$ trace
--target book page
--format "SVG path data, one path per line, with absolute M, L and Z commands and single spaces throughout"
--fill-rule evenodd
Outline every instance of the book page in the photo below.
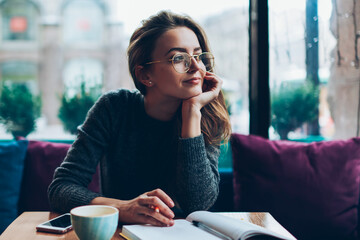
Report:
M 185 220 L 192 222 L 193 221 L 197 221 L 201 222 L 214 229 L 230 237 L 235 240 L 240 239 L 245 239 L 252 236 L 263 234 L 270 236 L 276 237 L 279 239 L 295 239 L 292 237 L 287 237 L 277 233 L 271 231 L 259 226 L 246 221 L 242 221 L 218 214 L 205 211 L 198 211 L 190 214 Z
M 270 213 L 266 212 L 217 212 L 214 214 L 219 214 L 225 216 L 239 220 L 253 223 L 254 224 L 258 225 L 276 233 L 280 234 L 291 239 L 297 239 L 291 234 L 278 222 L 276 220 Z
M 124 225 L 122 229 L 122 233 L 130 239 L 159 240 L 164 239 L 179 240 L 219 240 L 219 238 L 209 233 L 194 226 L 192 223 L 185 220 L 175 220 L 174 226 L 168 227 L 160 227 L 148 225 Z

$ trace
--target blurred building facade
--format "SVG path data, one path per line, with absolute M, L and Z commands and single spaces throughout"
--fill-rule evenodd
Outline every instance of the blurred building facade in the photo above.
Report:
M 126 55 L 124 43 L 123 25 L 115 20 L 116 0 L 0 0 L 0 82 L 3 83 L 8 81 L 26 83 L 34 93 L 40 93 L 42 98 L 42 113 L 49 125 L 59 123 L 58 114 L 62 94 L 66 91 L 70 92 L 80 86 L 83 80 L 89 85 L 101 86 L 104 91 L 120 87 L 131 88 L 131 83 L 127 68 Z
M 230 118 L 233 131 L 245 134 L 249 134 L 249 78 L 248 80 L 249 72 L 249 13 L 248 6 L 230 9 L 218 14 L 209 16 L 200 22 L 204 29 L 209 39 L 211 50 L 215 57 L 215 72 L 222 78 L 223 82 L 222 88 L 225 94 L 230 114 Z

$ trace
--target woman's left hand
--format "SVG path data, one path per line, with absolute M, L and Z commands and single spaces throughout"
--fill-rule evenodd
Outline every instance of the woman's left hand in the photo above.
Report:
M 219 95 L 221 88 L 222 84 L 222 80 L 215 74 L 211 72 L 206 72 L 205 76 L 204 77 L 204 81 L 202 89 L 203 91 L 202 93 L 196 96 L 183 101 L 183 105 L 190 105 L 198 107 L 199 110 L 206 105 L 212 101 Z
M 222 81 L 218 76 L 210 72 L 206 72 L 202 89 L 202 93 L 198 95 L 182 101 L 182 123 L 181 138 L 190 138 L 201 135 L 201 109 L 206 105 L 218 97 L 221 89 Z

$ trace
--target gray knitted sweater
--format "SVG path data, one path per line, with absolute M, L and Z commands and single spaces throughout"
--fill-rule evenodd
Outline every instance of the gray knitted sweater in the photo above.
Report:
M 218 195 L 219 174 L 218 167 L 219 147 L 206 146 L 202 135 L 193 138 L 183 139 L 179 137 L 174 120 L 165 122 L 154 119 L 147 115 L 144 108 L 144 98 L 138 91 L 118 90 L 103 95 L 90 110 L 84 123 L 79 129 L 77 138 L 71 147 L 63 163 L 56 169 L 53 180 L 48 190 L 49 202 L 54 211 L 67 212 L 74 207 L 89 204 L 94 197 L 102 196 L 126 200 L 134 198 L 145 192 L 159 188 L 165 191 L 178 205 L 182 211 L 186 214 L 196 210 L 205 210 L 213 205 Z M 87 188 L 99 162 L 101 162 L 102 188 L 102 193 L 91 192 Z

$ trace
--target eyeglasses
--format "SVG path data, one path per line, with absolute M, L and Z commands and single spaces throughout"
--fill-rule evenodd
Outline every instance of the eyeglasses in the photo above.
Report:
M 192 56 L 187 53 L 183 52 L 179 53 L 177 53 L 170 59 L 162 61 L 154 61 L 146 63 L 147 64 L 151 64 L 163 62 L 172 62 L 172 64 L 175 70 L 179 73 L 185 73 L 189 71 L 191 64 L 191 58 L 193 57 L 197 62 L 198 63 L 204 65 L 206 69 L 206 71 L 210 71 L 213 69 L 214 65 L 214 56 L 209 52 L 204 52 L 200 54 L 196 55 L 192 55 Z

